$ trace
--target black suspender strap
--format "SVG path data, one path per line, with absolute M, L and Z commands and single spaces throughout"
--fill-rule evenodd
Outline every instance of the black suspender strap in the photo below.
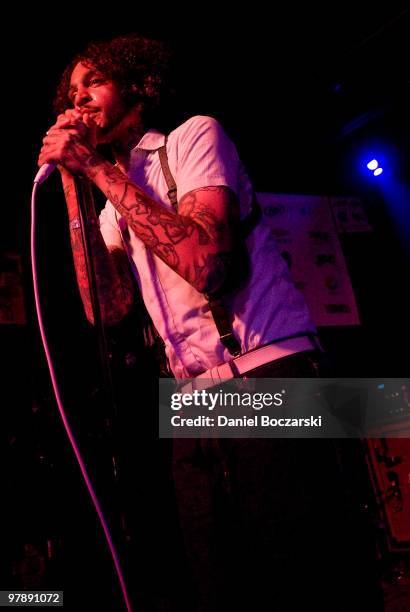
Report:
M 166 147 L 168 136 L 165 137 L 164 145 L 158 149 L 158 152 L 162 170 L 163 173 L 168 186 L 168 190 L 167 194 L 170 201 L 175 210 L 177 211 L 177 187 L 174 179 L 169 167 L 168 158 L 167 154 Z
M 229 313 L 220 296 L 212 295 L 206 295 L 213 318 L 219 334 L 221 342 L 234 357 L 241 353 L 241 348 L 239 343 L 233 332 Z M 168 158 L 166 150 L 166 146 L 168 137 L 166 135 L 164 145 L 158 149 L 158 152 L 162 170 L 168 187 L 168 197 L 176 212 L 177 210 L 177 186 L 169 167 Z M 244 230 L 249 233 L 254 226 L 252 220 L 252 225 Z M 249 217 L 251 217 L 254 209 L 252 205 L 252 211 Z
M 215 295 L 207 295 L 210 309 L 222 343 L 232 356 L 238 356 L 241 352 L 241 348 L 239 343 L 233 332 L 229 313 L 220 296 L 216 297 Z

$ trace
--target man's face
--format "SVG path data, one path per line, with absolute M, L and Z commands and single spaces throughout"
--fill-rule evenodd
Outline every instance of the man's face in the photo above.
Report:
M 106 78 L 98 70 L 78 62 L 73 71 L 71 77 L 69 91 L 69 97 L 75 109 L 82 113 L 88 113 L 97 125 L 97 138 L 99 144 L 112 142 L 116 138 L 123 122 L 128 114 L 130 109 L 125 106 L 120 96 L 118 87 L 113 81 Z

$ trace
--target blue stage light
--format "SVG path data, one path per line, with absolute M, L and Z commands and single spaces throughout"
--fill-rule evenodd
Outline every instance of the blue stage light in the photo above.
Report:
M 378 176 L 383 173 L 383 169 L 382 167 L 378 167 L 374 172 L 374 176 Z
M 378 165 L 378 161 L 375 159 L 373 159 L 367 163 L 367 168 L 372 171 L 377 169 L 379 164 Z

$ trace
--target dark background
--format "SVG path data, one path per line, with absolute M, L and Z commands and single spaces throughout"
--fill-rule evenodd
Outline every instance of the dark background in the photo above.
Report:
M 4 99 L 3 146 L 6 156 L 3 167 L 3 222 L 0 229 L 1 249 L 22 254 L 28 325 L 0 327 L 4 358 L 4 417 L 8 435 L 6 447 L 7 481 L 15 495 L 9 510 L 9 523 L 20 535 L 8 542 L 9 552 L 5 557 L 6 574 L 12 570 L 9 561 L 24 558 L 23 546 L 34 539 L 38 550 L 43 550 L 45 537 L 51 539 L 65 558 L 80 563 L 76 547 L 85 541 L 81 529 L 78 543 L 70 528 L 61 529 L 70 511 L 79 521 L 77 500 L 86 507 L 88 503 L 81 488 L 54 405 L 34 314 L 29 259 L 30 190 L 43 135 L 53 121 L 51 102 L 59 76 L 69 59 L 91 39 L 107 38 L 132 31 L 169 40 L 178 55 L 179 98 L 182 114 L 210 114 L 220 120 L 237 146 L 258 191 L 297 194 L 354 195 L 362 198 L 374 232 L 341 237 L 362 323 L 360 327 L 320 329 L 321 340 L 332 355 L 339 375 L 404 377 L 409 374 L 409 343 L 410 177 L 409 66 L 410 15 L 408 2 L 390 2 L 384 5 L 356 2 L 350 6 L 344 3 L 320 9 L 316 7 L 237 5 L 231 18 L 222 17 L 220 5 L 202 4 L 189 7 L 151 8 L 59 6 L 39 14 L 9 17 L 3 25 L 12 35 L 3 52 Z M 94 333 L 84 318 L 74 279 L 61 187 L 55 173 L 38 193 L 38 249 L 40 284 L 45 318 L 60 383 L 79 436 L 93 448 L 100 443 L 88 435 L 101 417 L 92 405 L 99 382 Z M 381 144 L 390 164 L 378 183 L 359 170 L 360 156 L 367 148 Z M 137 407 L 144 408 L 150 393 L 139 371 Z M 84 519 L 86 525 L 94 525 L 92 511 Z M 60 491 L 50 499 L 50 483 Z M 74 543 L 67 553 L 70 537 Z

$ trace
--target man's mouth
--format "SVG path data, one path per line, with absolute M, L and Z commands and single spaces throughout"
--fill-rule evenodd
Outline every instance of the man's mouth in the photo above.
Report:
M 93 109 L 85 108 L 84 109 L 83 108 L 81 112 L 84 116 L 84 114 L 95 115 L 98 113 L 99 113 L 99 109 L 91 108 Z

